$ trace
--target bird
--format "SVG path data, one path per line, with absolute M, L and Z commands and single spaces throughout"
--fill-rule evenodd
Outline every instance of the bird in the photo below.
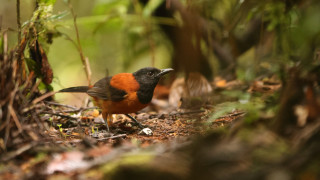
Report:
M 59 92 L 82 93 L 86 93 L 93 98 L 94 104 L 99 107 L 100 107 L 102 111 L 102 115 L 109 132 L 109 126 L 112 126 L 111 115 L 114 114 L 124 114 L 131 119 L 136 122 L 141 129 L 144 127 L 135 119 L 128 113 L 134 113 L 144 108 L 149 105 L 151 101 L 153 96 L 154 90 L 160 79 L 164 75 L 172 71 L 172 68 L 163 69 L 159 69 L 152 67 L 146 67 L 132 73 L 122 73 L 116 74 L 112 76 L 108 76 L 99 80 L 92 86 L 81 86 L 65 88 L 60 90 Z

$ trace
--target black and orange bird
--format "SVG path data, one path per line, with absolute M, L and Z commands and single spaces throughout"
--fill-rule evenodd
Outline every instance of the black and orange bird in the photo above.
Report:
M 60 92 L 86 93 L 93 98 L 94 102 L 97 106 L 101 108 L 103 117 L 106 123 L 107 128 L 112 125 L 111 116 L 113 114 L 124 114 L 133 120 L 138 124 L 140 128 L 144 128 L 136 119 L 129 115 L 129 113 L 134 113 L 144 108 L 149 105 L 151 101 L 153 96 L 154 90 L 160 79 L 164 75 L 172 71 L 172 68 L 162 69 L 162 70 L 155 68 L 151 67 L 147 67 L 139 70 L 133 73 L 121 73 L 111 76 L 106 77 L 102 79 L 97 82 L 92 86 L 84 86 L 72 87 L 60 90 Z

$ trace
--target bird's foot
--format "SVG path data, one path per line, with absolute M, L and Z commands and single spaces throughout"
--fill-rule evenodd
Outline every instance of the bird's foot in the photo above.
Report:
M 144 129 L 145 127 L 133 117 L 131 115 L 127 114 L 125 114 L 125 115 L 135 122 L 139 127 L 139 128 Z

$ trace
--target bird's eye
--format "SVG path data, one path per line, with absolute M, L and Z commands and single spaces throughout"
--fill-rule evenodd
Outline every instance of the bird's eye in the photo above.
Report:
M 151 71 L 146 73 L 148 74 L 146 75 L 150 76 L 154 76 L 155 73 Z

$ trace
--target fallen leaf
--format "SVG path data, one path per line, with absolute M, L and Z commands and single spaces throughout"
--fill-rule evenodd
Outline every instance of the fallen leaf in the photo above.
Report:
M 82 152 L 78 151 L 70 151 L 72 152 L 67 152 L 60 154 L 55 155 L 53 160 L 48 164 L 46 171 L 47 174 L 52 174 L 55 172 L 68 172 L 79 169 L 85 168 L 89 166 L 89 164 L 83 159 L 85 155 Z

